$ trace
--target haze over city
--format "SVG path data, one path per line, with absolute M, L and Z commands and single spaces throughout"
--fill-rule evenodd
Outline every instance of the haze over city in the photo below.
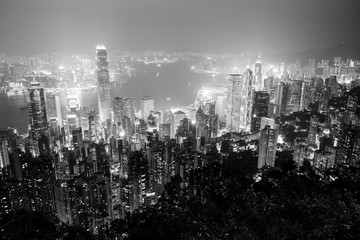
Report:
M 175 51 L 192 51 L 226 53 L 238 54 L 246 50 L 250 50 L 267 54 L 277 54 L 287 52 L 294 52 L 331 45 L 342 42 L 351 43 L 360 41 L 360 34 L 357 30 L 359 22 L 358 13 L 359 2 L 355 0 L 340 1 L 336 0 L 305 0 L 299 1 L 277 0 L 227 0 L 223 1 L 211 0 L 141 0 L 137 1 L 125 0 L 116 1 L 112 0 L 97 1 L 93 0 L 49 0 L 0 0 L 0 30 L 1 36 L 0 51 L 10 55 L 27 54 L 39 54 L 49 52 L 77 52 L 88 53 L 99 43 L 105 44 L 110 50 L 143 50 L 147 49 Z
M 0 0 L 0 239 L 103 240 L 130 240 L 247 239 L 251 240 L 294 239 L 360 239 L 360 35 L 359 0 L 116 0 Z

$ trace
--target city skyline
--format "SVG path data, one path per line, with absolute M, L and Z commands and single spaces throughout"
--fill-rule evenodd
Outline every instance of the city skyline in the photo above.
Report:
M 0 1 L 0 160 L 0 239 L 15 239 L 155 239 L 159 240 L 216 239 L 360 239 L 360 76 L 360 52 L 344 42 L 360 41 L 354 0 L 346 4 L 333 0 L 301 1 L 267 0 L 237 1 L 191 0 L 120 0 L 88 1 L 52 0 Z M 295 58 L 269 58 L 270 54 L 320 47 L 338 42 L 338 52 L 322 47 L 322 53 L 312 50 L 310 55 L 299 52 Z

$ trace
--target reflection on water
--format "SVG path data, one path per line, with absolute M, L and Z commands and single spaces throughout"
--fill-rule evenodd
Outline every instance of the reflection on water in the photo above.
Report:
M 26 105 L 27 105 L 27 103 L 25 95 L 15 96 L 8 97 L 5 93 L 0 92 L 0 128 L 15 127 L 17 127 L 20 133 L 22 133 L 26 131 L 29 122 L 27 109 L 21 108 Z
M 207 83 L 215 83 L 213 82 L 223 83 L 225 78 L 214 79 L 212 76 L 191 72 L 190 67 L 195 64 L 189 61 L 181 61 L 173 64 L 165 64 L 160 67 L 155 65 L 139 63 L 133 64 L 136 70 L 127 84 L 121 86 L 117 85 L 111 90 L 112 97 L 118 96 L 123 98 L 130 97 L 134 97 L 136 101 L 136 108 L 140 109 L 140 99 L 145 96 L 151 96 L 155 98 L 155 108 L 158 110 L 165 108 L 183 106 L 193 103 L 199 90 Z M 26 131 L 28 123 L 28 115 L 27 110 L 20 110 L 20 106 L 26 105 L 26 100 L 25 96 L 8 97 L 8 96 L 0 92 L 0 128 L 11 126 L 16 126 L 21 133 Z M 79 94 L 80 105 L 85 106 L 89 109 L 98 109 L 97 98 L 97 92 L 85 91 Z

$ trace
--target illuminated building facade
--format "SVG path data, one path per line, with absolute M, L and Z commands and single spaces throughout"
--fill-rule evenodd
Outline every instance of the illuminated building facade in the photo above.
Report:
M 216 106 L 215 113 L 219 115 L 221 117 L 225 116 L 226 104 L 226 96 L 219 95 L 221 96 L 217 96 L 216 102 Z
M 171 128 L 171 124 L 167 123 L 165 124 L 160 124 L 159 131 L 159 138 L 160 140 L 165 142 L 170 140 Z
M 269 100 L 269 93 L 264 91 L 257 91 L 255 92 L 254 93 L 254 98 L 252 110 L 251 127 L 251 132 L 256 132 L 260 130 L 261 120 L 262 117 L 266 117 L 268 116 Z
M 96 56 L 98 88 L 98 96 L 99 112 L 100 120 L 102 121 L 106 121 L 110 116 L 111 108 L 110 91 L 109 74 L 108 65 L 107 52 L 105 46 L 99 44 L 96 48 Z
M 244 75 L 238 74 L 230 74 L 228 78 L 227 107 L 226 125 L 227 131 L 232 132 L 239 132 L 243 131 L 248 132 L 250 131 L 251 115 L 253 95 L 252 84 L 253 78 L 253 74 L 251 70 L 247 69 Z
M 44 140 L 43 136 L 44 137 L 48 138 L 49 132 L 47 117 L 45 97 L 44 89 L 41 86 L 39 82 L 33 81 L 28 89 L 28 94 L 27 98 L 28 104 L 28 112 L 30 121 L 30 125 L 29 134 L 30 140 L 33 150 L 33 154 L 36 155 L 40 154 L 40 152 L 44 151 L 48 151 L 46 141 L 45 142 L 39 141 L 40 139 Z
M 141 99 L 141 118 L 145 119 L 149 116 L 151 111 L 154 111 L 154 98 L 147 96 Z
M 183 111 L 179 110 L 175 112 L 174 115 L 174 126 L 173 124 L 174 130 L 174 134 L 176 134 L 177 129 L 180 125 L 180 121 L 186 117 L 186 115 Z
M 113 101 L 114 121 L 121 124 L 121 121 L 122 123 L 124 117 L 128 117 L 132 123 L 133 122 L 135 121 L 135 111 L 134 98 L 125 98 L 115 97 Z
M 265 128 L 260 131 L 259 148 L 258 163 L 258 167 L 259 169 L 263 167 L 264 166 L 268 166 L 273 167 L 275 163 L 276 148 L 278 135 L 278 129 L 271 129 L 270 126 L 265 126 Z
M 286 115 L 287 106 L 289 95 L 290 88 L 290 84 L 282 82 L 277 85 L 276 84 L 275 97 L 275 103 L 276 105 L 275 116 L 278 117 L 281 115 Z
M 253 84 L 256 91 L 260 91 L 263 90 L 264 84 L 263 85 L 262 72 L 262 65 L 260 55 L 255 64 L 254 80 L 254 82 Z
M 10 165 L 8 149 L 7 148 L 7 140 L 4 140 L 0 139 L 0 169 L 4 168 Z
M 303 109 L 304 91 L 304 82 L 302 81 L 291 81 L 290 83 L 288 95 L 287 99 L 286 114 L 290 114 L 297 111 L 301 111 Z

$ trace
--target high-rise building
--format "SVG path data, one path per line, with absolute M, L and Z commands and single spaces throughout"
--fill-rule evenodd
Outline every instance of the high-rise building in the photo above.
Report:
M 175 112 L 174 115 L 174 126 L 173 124 L 174 130 L 174 134 L 176 134 L 176 131 L 177 129 L 180 125 L 180 121 L 186 117 L 186 115 L 183 111 L 179 110 Z
M 123 119 L 125 116 L 129 118 L 130 118 L 131 122 L 134 122 L 135 118 L 135 113 L 134 98 L 125 98 L 115 97 L 113 101 L 113 105 L 114 117 L 115 122 L 120 123 L 121 123 Z
M 217 96 L 216 103 L 215 113 L 219 115 L 221 117 L 223 117 L 225 115 L 226 105 L 226 96 L 220 95 L 221 96 Z
M 287 105 L 289 97 L 290 88 L 290 84 L 282 82 L 277 85 L 276 84 L 275 97 L 275 103 L 276 105 L 275 116 L 279 117 L 282 113 L 282 115 L 286 115 L 287 113 Z
M 255 90 L 260 91 L 262 91 L 264 86 L 262 76 L 262 68 L 261 57 L 259 56 L 255 64 L 254 81 L 254 86 Z
M 270 126 L 265 126 L 265 128 L 260 131 L 259 148 L 258 163 L 258 167 L 259 169 L 263 167 L 264 166 L 268 166 L 273 167 L 275 163 L 276 147 L 278 135 L 278 129 L 271 129 Z
M 290 84 L 288 92 L 286 107 L 286 114 L 290 114 L 294 112 L 300 111 L 303 109 L 304 93 L 304 82 L 302 81 L 294 81 L 294 80 L 290 82 Z
M 63 121 L 62 117 L 61 106 L 60 95 L 56 94 L 55 97 L 56 114 L 57 116 L 58 122 L 61 128 L 63 125 Z
M 0 140 L 0 169 L 1 169 L 10 165 L 9 154 L 7 146 L 7 140 Z
M 154 111 L 154 98 L 147 96 L 141 99 L 141 118 L 145 119 L 149 116 L 151 111 Z
M 254 98 L 252 110 L 251 127 L 251 132 L 256 132 L 260 130 L 261 118 L 264 117 L 268 117 L 269 94 L 268 92 L 262 91 L 258 91 L 254 92 Z
M 90 141 L 95 142 L 97 139 L 97 120 L 95 110 L 92 110 L 88 112 L 89 129 Z
M 227 108 L 226 125 L 227 131 L 232 132 L 239 132 L 243 131 L 248 132 L 250 131 L 251 113 L 252 107 L 252 97 L 253 93 L 252 88 L 253 75 L 251 70 L 247 69 L 244 75 L 238 74 L 230 74 L 228 78 L 227 103 Z
M 115 123 L 121 124 L 122 120 L 125 115 L 125 108 L 123 99 L 119 97 L 115 97 L 113 101 L 113 105 L 114 119 Z
M 48 135 L 48 127 L 46 107 L 45 97 L 44 90 L 39 82 L 34 81 L 29 84 L 27 100 L 28 102 L 28 110 L 30 122 L 30 129 L 29 136 L 31 140 L 36 141 L 40 138 L 41 135 Z
M 105 46 L 99 44 L 96 48 L 96 57 L 97 69 L 98 91 L 98 97 L 99 113 L 100 121 L 104 121 L 111 117 L 110 116 L 111 108 L 110 91 L 109 74 L 108 65 L 107 52 Z

